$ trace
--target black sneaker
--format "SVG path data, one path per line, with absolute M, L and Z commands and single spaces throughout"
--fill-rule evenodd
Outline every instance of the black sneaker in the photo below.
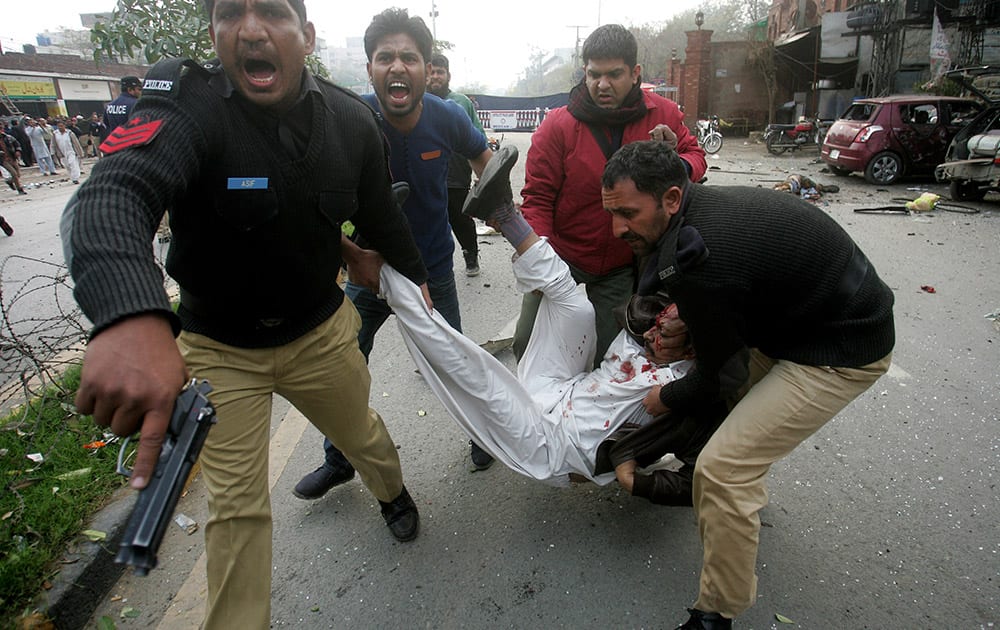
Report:
M 463 254 L 466 266 L 466 276 L 471 277 L 478 276 L 480 272 L 478 261 L 478 255 L 475 253 L 471 253 L 466 250 L 463 250 Z
M 710 613 L 701 611 L 697 609 L 689 608 L 690 617 L 687 622 L 680 626 L 675 630 L 731 630 L 732 626 L 732 620 L 724 617 L 717 613 Z
M 312 472 L 304 476 L 293 489 L 292 493 L 297 497 L 304 500 L 311 500 L 320 498 L 333 487 L 340 485 L 349 481 L 355 476 L 355 471 L 352 467 L 337 469 L 324 464 Z
M 8 237 L 13 235 L 14 231 L 13 227 L 0 215 L 0 228 Z
M 401 542 L 411 541 L 417 536 L 419 528 L 419 513 L 415 504 L 407 490 L 404 486 L 399 496 L 388 503 L 380 501 L 381 513 L 392 535 Z
M 499 207 L 505 202 L 512 202 L 512 193 L 509 179 L 510 171 L 518 159 L 518 151 L 514 145 L 505 145 L 491 157 L 477 183 L 468 194 L 463 206 L 463 214 L 486 221 L 491 218 L 495 209 Z
M 495 461 L 493 457 L 474 442 L 470 441 L 470 455 L 475 470 L 480 471 L 490 468 Z

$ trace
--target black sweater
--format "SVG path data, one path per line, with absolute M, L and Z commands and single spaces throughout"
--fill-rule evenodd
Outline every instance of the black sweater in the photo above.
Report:
M 180 327 L 170 308 L 150 245 L 163 212 L 170 209 L 172 239 L 166 269 L 182 288 L 182 327 L 240 347 L 270 347 L 288 343 L 319 324 L 339 308 L 345 296 L 335 282 L 341 263 L 340 224 L 350 218 L 389 263 L 420 285 L 427 276 L 405 218 L 392 199 L 383 137 L 371 108 L 349 93 L 305 74 L 301 100 L 290 114 L 298 117 L 287 125 L 298 134 L 299 144 L 279 142 L 256 123 L 254 107 L 235 92 L 217 64 L 205 66 L 173 60 L 150 71 L 157 89 L 146 89 L 128 124 L 108 139 L 126 144 L 153 133 L 148 142 L 126 147 L 102 159 L 66 209 L 63 235 L 77 300 L 98 331 L 123 317 L 144 312 L 162 312 Z
M 663 387 L 660 400 L 674 412 L 689 412 L 721 395 L 731 394 L 746 380 L 749 348 L 756 348 L 771 358 L 815 366 L 859 367 L 883 358 L 894 346 L 893 295 L 847 233 L 834 220 L 818 208 L 789 195 L 765 189 L 691 185 L 685 197 L 684 224 L 696 229 L 709 253 L 700 263 L 688 266 L 680 255 L 678 277 L 666 286 L 690 332 L 696 352 L 696 366 L 687 376 Z M 669 257 L 661 248 L 654 268 L 662 268 Z M 693 246 L 682 238 L 677 251 Z

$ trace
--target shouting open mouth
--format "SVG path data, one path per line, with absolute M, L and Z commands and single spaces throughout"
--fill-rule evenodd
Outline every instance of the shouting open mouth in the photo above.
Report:
M 391 104 L 395 106 L 403 106 L 407 104 L 411 91 L 409 85 L 402 81 L 392 81 L 388 83 L 387 91 L 387 95 Z
M 267 61 L 259 59 L 250 59 L 244 62 L 243 69 L 248 81 L 252 86 L 265 89 L 274 85 L 277 79 L 277 69 L 273 64 Z

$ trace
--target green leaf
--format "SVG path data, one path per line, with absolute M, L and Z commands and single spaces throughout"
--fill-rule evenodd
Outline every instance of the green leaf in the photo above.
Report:
M 792 620 L 776 612 L 775 616 L 776 620 L 784 624 L 793 624 L 796 623 Z
M 87 529 L 81 533 L 88 538 L 92 542 L 97 542 L 106 540 L 107 536 L 106 532 L 91 529 Z
M 66 480 L 74 478 L 85 477 L 89 477 L 91 473 L 92 469 L 88 467 L 89 468 L 83 468 L 67 472 L 56 476 L 57 479 L 62 480 Z
M 120 613 L 120 617 L 124 619 L 131 618 L 136 618 L 140 616 L 140 611 L 130 606 L 125 606 Z
M 98 621 L 96 625 L 97 630 L 116 630 L 116 626 L 113 620 L 110 616 L 104 615 Z

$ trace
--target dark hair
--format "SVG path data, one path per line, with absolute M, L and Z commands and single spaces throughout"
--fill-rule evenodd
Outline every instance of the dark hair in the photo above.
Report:
M 444 54 L 437 53 L 432 56 L 430 62 L 432 66 L 439 67 L 443 68 L 450 71 L 449 64 L 449 60 Z
M 304 25 L 307 21 L 307 15 L 304 0 L 287 0 L 290 5 L 300 18 L 300 22 Z M 216 0 L 202 0 L 209 20 L 211 22 L 212 17 Z
M 607 24 L 597 28 L 586 38 L 582 50 L 582 57 L 584 64 L 593 59 L 616 59 L 620 58 L 631 68 L 636 65 L 638 49 L 637 41 L 632 33 L 621 24 Z
M 124 91 L 133 88 L 142 88 L 142 83 L 138 77 L 134 76 L 124 76 L 120 81 L 121 89 Z
M 372 59 L 372 56 L 379 40 L 386 36 L 401 33 L 410 36 L 415 42 L 425 62 L 431 58 L 433 42 L 433 36 L 423 20 L 417 16 L 409 17 L 407 9 L 389 8 L 374 16 L 364 35 L 364 46 L 369 63 Z
M 630 143 L 622 147 L 610 158 L 605 167 L 601 182 L 603 188 L 610 189 L 618 182 L 627 179 L 631 179 L 639 192 L 650 194 L 659 200 L 673 186 L 684 188 L 689 178 L 683 162 L 674 149 L 664 142 L 650 140 Z

